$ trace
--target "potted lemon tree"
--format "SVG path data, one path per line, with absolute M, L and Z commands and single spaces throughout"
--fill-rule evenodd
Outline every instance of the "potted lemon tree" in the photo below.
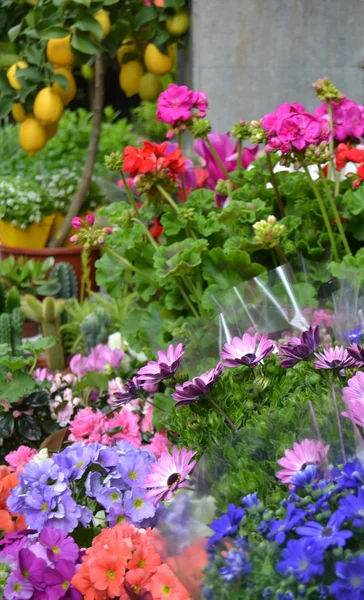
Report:
M 188 27 L 188 17 L 184 10 L 185 0 L 128 0 L 122 3 L 117 0 L 71 0 L 61 3 L 57 0 L 38 0 L 30 3 L 19 22 L 8 31 L 9 41 L 16 45 L 17 59 L 0 76 L 0 119 L 11 112 L 14 119 L 19 122 L 19 141 L 23 149 L 31 156 L 43 149 L 49 139 L 57 133 L 57 125 L 65 106 L 71 101 L 77 92 L 72 70 L 80 68 L 94 74 L 93 85 L 93 126 L 86 155 L 82 179 L 73 197 L 68 211 L 60 227 L 49 240 L 48 245 L 53 251 L 61 246 L 69 234 L 73 217 L 80 214 L 91 184 L 102 124 L 104 92 L 104 67 L 115 59 L 120 65 L 119 84 L 128 97 L 138 94 L 144 97 L 158 96 L 161 89 L 159 77 L 173 69 L 177 46 Z

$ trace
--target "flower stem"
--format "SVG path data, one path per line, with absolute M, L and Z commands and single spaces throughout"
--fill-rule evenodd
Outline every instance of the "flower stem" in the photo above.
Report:
M 242 141 L 240 138 L 238 141 L 238 168 L 242 168 Z
M 149 241 L 155 250 L 159 249 L 158 248 L 158 245 L 152 236 L 149 230 L 145 224 L 139 219 L 134 218 L 133 221 L 140 224 L 142 227 Z
M 334 197 L 333 197 L 329 186 L 324 173 L 320 165 L 319 167 L 320 175 L 323 181 L 324 187 L 330 203 L 337 225 L 345 250 L 348 255 L 352 255 L 351 250 L 346 237 L 344 229 L 341 222 L 340 216 L 337 209 Z
M 228 180 L 230 177 L 230 175 L 218 154 L 216 150 L 207 136 L 206 140 L 209 148 L 212 154 L 219 166 L 222 171 Z
M 335 187 L 334 196 L 337 197 L 340 193 L 340 173 L 339 171 L 335 171 Z
M 166 414 L 167 414 L 167 411 L 163 408 L 151 401 L 145 398 L 144 397 L 144 401 L 152 406 L 157 409 L 160 410 Z
M 187 193 L 186 184 L 185 175 L 183 172 L 181 176 L 182 187 L 182 191 L 184 199 L 185 202 L 187 199 Z M 182 132 L 180 129 L 178 132 L 178 144 L 180 149 L 182 150 Z
M 274 248 L 278 258 L 280 264 L 283 265 L 289 264 L 289 262 L 282 247 L 278 244 L 276 244 L 276 245 Z
M 82 305 L 84 301 L 85 297 L 85 290 L 87 293 L 89 297 L 90 295 L 91 288 L 90 277 L 89 256 L 89 252 L 83 248 L 81 253 L 82 275 L 81 279 L 80 300 L 80 304 Z
M 335 261 L 338 262 L 339 260 L 339 256 L 330 222 L 325 206 L 324 202 L 315 184 L 312 180 L 310 173 L 306 165 L 304 169 L 309 181 L 310 185 L 317 200 L 319 204 L 321 212 L 326 228 L 330 241 Z
M 266 158 L 268 167 L 270 174 L 271 182 L 273 186 L 275 192 L 277 203 L 281 214 L 281 218 L 285 216 L 284 208 L 282 199 L 279 191 L 277 182 L 273 168 L 272 162 L 269 153 L 266 153 Z
M 170 194 L 159 184 L 157 184 L 157 188 L 165 199 L 166 199 L 169 204 L 173 207 L 177 214 L 179 214 L 179 210 L 178 206 L 174 201 Z
M 231 420 L 227 415 L 215 401 L 209 396 L 208 398 L 209 400 L 216 409 L 224 417 L 225 423 L 226 421 L 235 432 L 239 431 L 237 429 Z
M 197 318 L 199 317 L 199 315 L 192 303 L 188 295 L 184 289 L 182 284 L 177 281 L 177 284 L 180 291 L 182 295 L 189 307 L 193 315 Z
M 156 282 L 145 274 L 126 259 L 113 250 L 113 249 L 106 247 L 105 250 L 110 254 L 115 257 L 118 261 L 123 263 L 126 267 L 133 271 L 137 274 L 144 278 L 148 281 L 154 284 Z
M 131 204 L 133 208 L 137 218 L 139 219 L 141 218 L 134 198 L 127 183 L 124 173 L 121 170 L 121 176 L 124 186 L 125 191 L 130 203 Z

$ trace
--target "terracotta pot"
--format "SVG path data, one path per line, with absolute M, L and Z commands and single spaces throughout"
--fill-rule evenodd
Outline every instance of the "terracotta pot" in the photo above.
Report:
M 25 339 L 36 337 L 40 332 L 40 324 L 33 321 L 24 321 L 23 326 L 22 333 L 22 337 Z
M 5 259 L 11 255 L 15 258 L 22 256 L 31 259 L 43 261 L 52 255 L 55 259 L 55 263 L 64 262 L 70 263 L 73 267 L 76 273 L 80 288 L 82 271 L 81 255 L 82 249 L 81 247 L 64 248 L 44 248 L 40 249 L 22 248 L 7 246 L 0 244 L 0 254 L 1 260 Z M 91 251 L 90 256 L 90 273 L 92 290 L 96 292 L 98 288 L 97 286 L 95 277 L 96 273 L 95 264 L 96 260 L 100 257 L 100 251 L 97 249 Z

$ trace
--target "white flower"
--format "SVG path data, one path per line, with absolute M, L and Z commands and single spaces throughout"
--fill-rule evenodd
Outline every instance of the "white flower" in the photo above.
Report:
M 32 459 L 30 462 L 34 462 L 39 464 L 43 462 L 45 460 L 49 458 L 48 449 L 46 448 L 44 448 L 38 452 Z

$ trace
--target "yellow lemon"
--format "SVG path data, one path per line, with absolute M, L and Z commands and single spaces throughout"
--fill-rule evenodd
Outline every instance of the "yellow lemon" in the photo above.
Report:
M 35 117 L 43 124 L 46 125 L 57 122 L 61 117 L 63 110 L 63 104 L 60 96 L 49 87 L 41 89 L 35 99 L 33 108 Z
M 110 32 L 111 28 L 111 24 L 110 19 L 108 14 L 104 9 L 100 9 L 100 10 L 93 14 L 93 18 L 97 20 L 100 25 L 101 25 L 103 33 L 101 39 L 104 39 Z
M 47 139 L 45 128 L 43 126 L 38 120 L 33 117 L 29 117 L 20 125 L 19 132 L 19 139 L 20 145 L 25 152 L 32 156 L 39 151 L 45 146 Z
M 166 28 L 169 33 L 174 36 L 178 37 L 184 35 L 187 31 L 189 27 L 189 18 L 188 13 L 184 11 L 180 11 L 175 14 L 172 18 L 166 21 Z
M 22 88 L 22 86 L 17 79 L 16 74 L 17 71 L 28 67 L 28 63 L 25 61 L 19 61 L 10 66 L 6 73 L 8 81 L 11 87 L 18 90 Z
M 65 89 L 57 82 L 52 85 L 52 91 L 58 94 L 62 100 L 64 107 L 75 98 L 77 91 L 76 82 L 70 69 L 66 67 L 59 67 L 54 70 L 54 74 L 62 75 L 67 79 L 68 85 L 67 89 Z
M 14 104 L 11 110 L 12 115 L 15 121 L 19 122 L 23 122 L 25 120 L 26 116 L 24 109 L 21 103 L 17 103 L 15 104 Z
M 123 60 L 124 56 L 129 53 L 135 52 L 137 51 L 137 47 L 136 40 L 132 37 L 126 37 L 122 42 L 117 52 L 116 57 L 119 64 L 121 67 Z
M 58 38 L 50 39 L 47 43 L 46 54 L 49 61 L 58 66 L 69 66 L 74 62 L 75 58 L 71 48 L 71 34 L 63 38 Z
M 144 66 L 137 60 L 128 62 L 122 66 L 119 77 L 120 88 L 124 91 L 127 97 L 130 97 L 138 93 L 139 89 L 140 81 L 144 74 Z
M 145 73 L 140 80 L 139 87 L 139 95 L 141 99 L 153 102 L 157 100 L 162 90 L 162 86 L 160 81 L 157 76 L 152 73 Z
M 51 139 L 57 133 L 58 127 L 58 122 L 50 124 L 44 126 L 44 127 L 46 134 L 47 141 Z
M 156 75 L 163 75 L 171 71 L 173 67 L 175 54 L 175 49 L 174 45 L 167 46 L 168 55 L 163 54 L 155 44 L 149 43 L 146 48 L 144 56 L 144 61 L 147 68 L 150 72 Z

